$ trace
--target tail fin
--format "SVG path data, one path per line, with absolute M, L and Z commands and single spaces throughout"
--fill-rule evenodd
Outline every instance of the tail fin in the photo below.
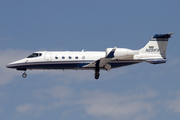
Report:
M 158 34 L 154 35 L 151 39 L 144 47 L 139 50 L 139 52 L 140 58 L 146 60 L 148 62 L 156 64 L 159 62 L 157 61 L 161 61 L 162 64 L 163 63 L 166 61 L 166 50 L 168 42 L 168 39 L 172 37 L 170 36 L 174 33 L 169 33 L 167 34 Z M 157 62 L 152 62 L 151 60 L 155 60 Z M 163 60 L 165 61 L 162 62 L 162 60 Z

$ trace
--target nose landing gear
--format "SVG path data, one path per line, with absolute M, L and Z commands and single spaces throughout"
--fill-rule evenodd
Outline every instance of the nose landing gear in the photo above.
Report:
M 27 76 L 26 72 L 25 71 L 22 75 L 23 78 L 26 78 Z

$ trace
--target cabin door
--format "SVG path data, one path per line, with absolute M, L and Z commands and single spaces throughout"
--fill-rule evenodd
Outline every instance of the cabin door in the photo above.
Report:
M 45 61 L 51 61 L 51 52 L 45 52 Z

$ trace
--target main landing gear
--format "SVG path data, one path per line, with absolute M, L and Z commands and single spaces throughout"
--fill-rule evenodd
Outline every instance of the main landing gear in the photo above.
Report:
M 95 72 L 95 79 L 99 79 L 100 73 L 99 72 Z
M 27 76 L 26 72 L 25 71 L 22 75 L 23 78 L 26 78 Z
M 95 79 L 99 79 L 100 73 L 99 72 L 99 68 L 96 68 L 95 73 Z

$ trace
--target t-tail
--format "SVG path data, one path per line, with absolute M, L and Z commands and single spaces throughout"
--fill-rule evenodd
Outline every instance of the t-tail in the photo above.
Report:
M 150 63 L 155 64 L 165 63 L 166 61 L 166 51 L 169 38 L 171 38 L 171 35 L 174 33 L 170 33 L 166 34 L 158 34 L 154 35 L 148 43 L 142 48 L 138 51 L 139 54 L 134 56 L 134 60 L 135 59 L 143 60 Z

